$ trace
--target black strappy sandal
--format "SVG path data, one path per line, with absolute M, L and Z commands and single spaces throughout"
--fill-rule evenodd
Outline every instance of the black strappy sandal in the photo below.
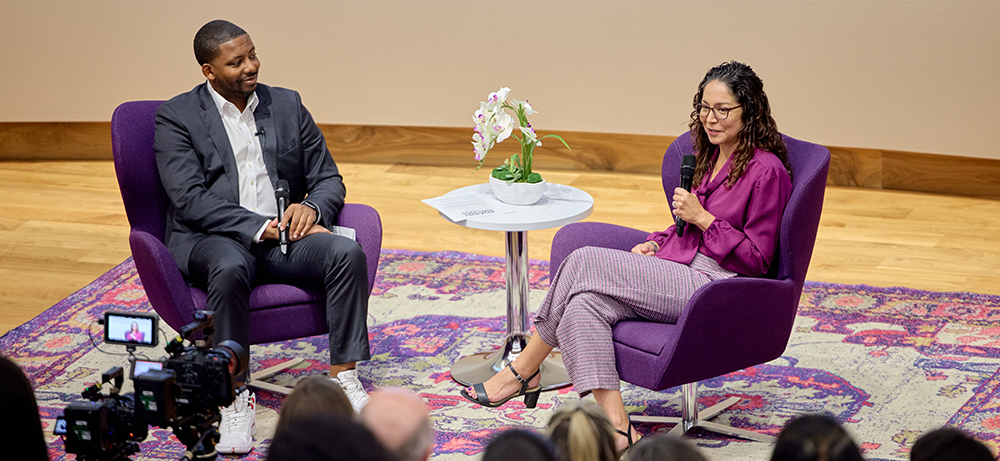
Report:
M 630 421 L 627 427 L 627 433 L 616 429 L 616 433 L 626 436 L 628 442 L 628 446 L 624 448 L 616 454 L 617 458 L 620 460 L 624 457 L 633 444 L 632 431 L 632 427 Z
M 520 384 L 521 382 L 521 388 L 516 392 L 500 400 L 496 401 L 490 400 L 486 393 L 483 383 L 474 384 L 473 388 L 476 394 L 476 398 L 473 398 L 464 388 L 461 392 L 461 395 L 474 403 L 480 404 L 485 407 L 497 407 L 514 398 L 525 396 L 524 403 L 527 408 L 535 408 L 541 391 L 541 384 L 528 389 L 528 384 L 533 378 L 539 374 L 540 369 L 525 380 L 513 367 L 510 363 L 508 367 Z

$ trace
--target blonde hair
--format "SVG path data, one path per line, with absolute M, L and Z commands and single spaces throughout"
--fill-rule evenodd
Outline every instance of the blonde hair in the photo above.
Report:
M 348 418 L 354 418 L 355 414 L 350 401 L 342 389 L 340 385 L 326 377 L 317 375 L 305 379 L 298 383 L 290 394 L 285 398 L 281 408 L 276 428 L 276 433 L 293 421 L 300 420 L 313 416 L 333 413 L 342 415 Z
M 617 461 L 614 438 L 615 431 L 606 414 L 599 406 L 592 402 L 583 400 L 566 403 L 559 407 L 549 420 L 548 428 L 550 437 L 557 446 L 562 460 L 583 461 Z

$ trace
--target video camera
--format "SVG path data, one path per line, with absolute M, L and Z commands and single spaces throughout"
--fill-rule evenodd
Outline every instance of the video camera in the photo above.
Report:
M 102 374 L 102 383 L 91 385 L 82 394 L 83 400 L 70 402 L 56 426 L 56 433 L 64 436 L 66 451 L 77 455 L 77 460 L 86 461 L 122 460 L 139 451 L 138 443 L 148 436 L 148 425 L 169 428 L 189 450 L 183 459 L 216 459 L 215 446 L 220 436 L 214 423 L 220 421 L 220 408 L 231 404 L 238 394 L 233 377 L 245 372 L 248 361 L 247 351 L 235 341 L 228 340 L 214 346 L 213 312 L 197 310 L 194 322 L 182 328 L 178 336 L 164 348 L 171 355 L 163 361 L 137 361 L 134 356 L 135 346 L 151 346 L 156 344 L 156 315 L 146 314 L 107 312 L 103 320 L 106 341 L 127 345 L 135 393 L 120 394 L 124 374 L 121 367 L 115 367 Z M 111 385 L 108 395 L 101 393 L 101 385 L 107 383 Z M 193 334 L 201 332 L 200 338 L 192 339 Z

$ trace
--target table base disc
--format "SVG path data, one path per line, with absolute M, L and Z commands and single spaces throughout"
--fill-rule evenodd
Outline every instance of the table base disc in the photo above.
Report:
M 506 367 L 506 363 L 503 358 L 502 349 L 479 353 L 464 357 L 455 362 L 451 370 L 452 377 L 461 384 L 468 386 L 486 381 L 502 369 Z M 559 351 L 552 351 L 541 366 L 541 384 L 544 391 L 561 388 L 571 384 Z

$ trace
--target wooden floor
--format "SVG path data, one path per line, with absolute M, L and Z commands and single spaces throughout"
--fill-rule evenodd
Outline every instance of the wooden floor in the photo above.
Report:
M 939 291 L 967 291 L 1000 295 L 1000 201 L 994 200 L 853 188 L 829 187 L 816 248 L 808 276 L 808 280 L 905 287 Z M 128 228 L 111 161 L 0 162 L 0 206 L 0 334 L 22 324 L 130 256 L 127 240 Z M 473 173 L 471 158 L 469 167 L 430 167 L 399 164 L 340 163 L 348 188 L 348 201 L 373 205 L 382 215 L 384 230 L 383 248 L 430 251 L 453 250 L 500 256 L 504 255 L 503 233 L 469 229 L 448 223 L 419 199 L 438 196 L 456 188 L 485 181 L 485 172 Z M 651 231 L 666 228 L 668 211 L 659 176 L 607 173 L 543 172 L 548 181 L 580 187 L 595 198 L 595 211 L 587 220 L 609 222 Z M 555 229 L 529 232 L 529 256 L 548 260 L 549 246 Z

